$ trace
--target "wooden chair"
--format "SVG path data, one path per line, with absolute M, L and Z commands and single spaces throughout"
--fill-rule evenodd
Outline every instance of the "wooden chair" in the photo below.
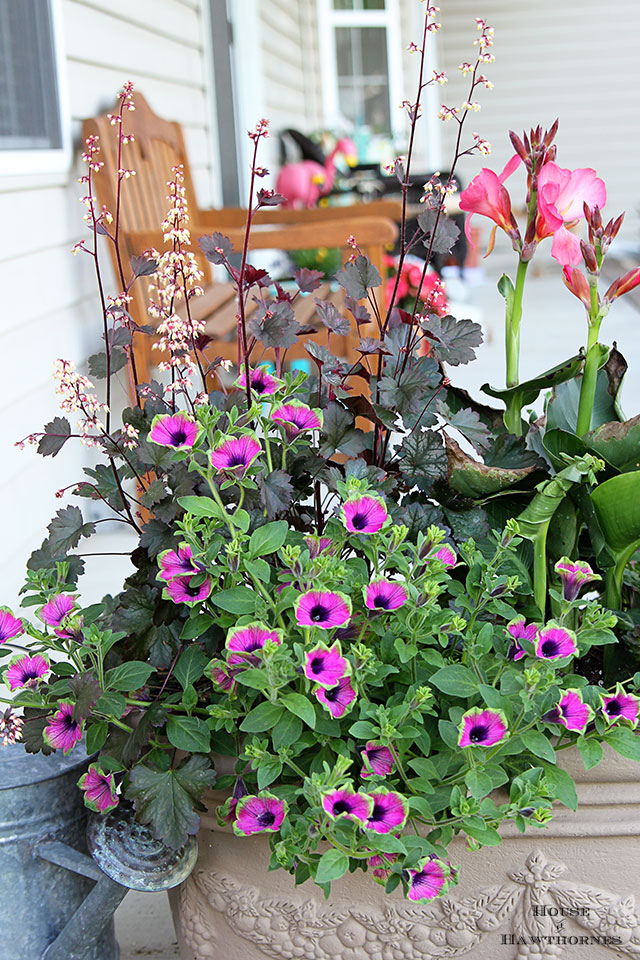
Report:
M 203 256 L 197 242 L 198 237 L 218 230 L 230 238 L 236 250 L 242 250 L 246 211 L 240 208 L 202 209 L 197 204 L 181 127 L 154 114 L 141 94 L 136 93 L 134 112 L 125 114 L 126 133 L 133 133 L 135 140 L 124 147 L 124 165 L 136 171 L 136 175 L 123 182 L 119 237 L 126 268 L 131 257 L 139 255 L 147 248 L 164 249 L 161 226 L 167 210 L 167 181 L 172 179 L 171 167 L 182 164 L 193 250 L 204 277 L 205 295 L 190 300 L 191 314 L 206 321 L 206 334 L 214 340 L 207 349 L 210 356 L 220 356 L 235 362 L 237 358 L 237 306 L 234 285 L 224 282 L 214 282 L 210 265 Z M 379 201 L 347 207 L 331 207 L 303 211 L 266 208 L 255 217 L 250 240 L 251 249 L 290 251 L 320 248 L 341 248 L 344 260 L 352 252 L 345 243 L 351 233 L 384 277 L 383 255 L 396 238 L 401 205 L 394 201 Z M 115 212 L 117 176 L 117 136 L 107 114 L 84 121 L 83 136 L 99 136 L 104 169 L 95 177 L 94 194 L 111 212 Z M 315 298 L 329 299 L 341 307 L 344 293 L 327 282 L 312 295 L 296 298 L 295 316 L 300 324 L 311 324 L 315 313 Z M 153 365 L 162 357 L 158 350 L 151 351 L 153 337 L 138 335 L 133 338 L 139 380 L 148 381 Z M 332 337 L 332 350 L 349 362 L 355 362 L 359 334 L 354 325 L 350 337 Z M 130 307 L 131 316 L 139 324 L 150 323 L 146 307 L 146 292 L 140 287 Z M 306 336 L 287 352 L 288 359 L 308 356 L 304 348 Z M 326 330 L 308 336 L 324 344 Z M 384 306 L 384 286 L 376 290 L 380 305 Z M 269 357 L 256 351 L 251 359 L 254 363 Z M 109 244 L 116 272 L 117 268 L 114 245 Z M 370 323 L 361 335 L 373 335 Z M 256 308 L 249 298 L 248 313 Z

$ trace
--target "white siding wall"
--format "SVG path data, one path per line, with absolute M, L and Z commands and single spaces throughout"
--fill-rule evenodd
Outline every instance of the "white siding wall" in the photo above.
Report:
M 640 150 L 640 130 L 637 107 L 637 53 L 640 40 L 640 5 L 630 0 L 611 0 L 605 7 L 595 0 L 539 0 L 535 3 L 515 3 L 511 0 L 459 0 L 441 4 L 443 28 L 438 35 L 440 61 L 451 80 L 440 92 L 446 104 L 460 104 L 466 97 L 467 86 L 456 66 L 463 60 L 472 60 L 477 49 L 472 44 L 477 35 L 475 17 L 482 16 L 495 28 L 495 63 L 487 66 L 485 73 L 495 84 L 494 90 L 481 93 L 482 112 L 469 118 L 469 131 L 477 131 L 494 145 L 490 158 L 465 158 L 460 169 L 466 183 L 484 165 L 499 171 L 513 152 L 507 135 L 510 128 L 519 133 L 539 124 L 548 127 L 559 116 L 558 163 L 565 168 L 594 167 L 606 183 L 608 191 L 607 211 L 611 217 L 626 209 L 627 217 L 620 239 L 638 240 L 640 184 L 637 174 L 637 157 Z M 445 146 L 443 164 L 448 165 L 456 129 L 450 121 L 444 125 Z
M 66 77 L 69 94 L 69 122 L 76 148 L 73 169 L 67 176 L 29 178 L 14 177 L 0 182 L 0 283 L 4 291 L 0 322 L 0 446 L 3 470 L 0 480 L 4 548 L 0 562 L 1 603 L 13 603 L 29 553 L 45 538 L 45 527 L 55 510 L 73 501 L 54 498 L 55 490 L 80 479 L 82 464 L 91 462 L 91 454 L 71 441 L 55 459 L 39 457 L 30 446 L 20 453 L 12 442 L 37 429 L 59 412 L 50 370 L 57 357 L 72 359 L 80 368 L 88 355 L 99 347 L 100 319 L 89 257 L 71 256 L 71 246 L 83 236 L 82 207 L 78 202 L 80 166 L 77 161 L 81 121 L 110 107 L 123 81 L 131 78 L 157 113 L 182 122 L 200 204 L 207 207 L 217 199 L 217 185 L 207 21 L 200 0 L 65 0 L 61 4 Z

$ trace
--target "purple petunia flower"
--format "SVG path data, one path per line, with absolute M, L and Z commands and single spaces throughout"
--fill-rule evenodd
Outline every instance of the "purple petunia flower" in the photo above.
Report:
M 571 656 L 577 653 L 577 645 L 573 633 L 552 621 L 539 631 L 535 649 L 536 656 L 544 659 L 555 660 Z
M 548 722 L 561 724 L 570 731 L 583 733 L 593 716 L 593 710 L 588 704 L 584 703 L 580 691 L 573 689 L 566 689 L 557 705 L 545 714 L 542 719 Z
M 32 656 L 23 654 L 13 658 L 9 663 L 4 678 L 5 682 L 12 691 L 20 688 L 36 686 L 38 680 L 43 678 L 50 670 L 50 664 L 48 658 L 39 654 Z
M 348 532 L 359 534 L 371 534 L 380 530 L 387 520 L 388 514 L 384 501 L 380 498 L 367 495 L 350 498 L 342 506 L 343 519 Z
M 335 545 L 331 537 L 312 535 L 308 535 L 304 537 L 304 541 L 309 551 L 310 559 L 316 559 L 322 553 L 326 551 L 332 556 L 335 552 Z
M 184 411 L 180 411 L 174 414 L 159 414 L 155 416 L 152 422 L 148 440 L 159 445 L 171 447 L 177 449 L 193 446 L 197 437 L 199 428 L 197 423 Z
M 233 628 L 228 632 L 225 645 L 228 650 L 243 653 L 250 653 L 264 647 L 266 642 L 270 641 L 278 645 L 281 645 L 281 633 L 277 630 L 272 630 L 260 622 L 255 622 L 246 626 Z
M 436 551 L 433 558 L 440 560 L 446 568 L 450 568 L 455 567 L 457 560 L 457 555 L 453 549 L 449 545 L 445 544 Z
M 369 795 L 373 801 L 373 805 L 371 813 L 365 824 L 366 829 L 383 834 L 389 833 L 396 829 L 400 829 L 404 826 L 408 813 L 407 803 L 401 794 L 381 789 L 370 793 Z
M 216 470 L 230 472 L 236 475 L 243 476 L 254 460 L 261 452 L 261 446 L 255 435 L 247 434 L 240 437 L 226 440 L 212 451 L 210 457 L 212 465 Z
M 407 599 L 407 592 L 404 586 L 400 583 L 384 579 L 378 579 L 371 582 L 364 591 L 365 595 L 365 603 L 366 607 L 372 610 L 392 611 L 403 606 Z
M 169 581 L 164 588 L 163 593 L 176 603 L 190 602 L 189 603 L 205 600 L 210 594 L 212 588 L 211 581 L 208 577 L 198 586 L 192 586 L 193 577 L 183 576 L 185 577 L 177 577 Z
M 0 608 L 0 645 L 11 639 L 21 635 L 24 633 L 23 621 L 13 616 L 10 611 L 5 608 Z
M 601 695 L 602 707 L 602 713 L 609 724 L 620 721 L 630 725 L 633 729 L 638 725 L 639 715 L 640 700 L 637 696 L 627 693 L 621 684 L 617 684 L 615 695 Z
M 348 622 L 351 616 L 351 600 L 342 593 L 317 590 L 301 594 L 298 598 L 295 605 L 295 613 L 298 624 L 304 626 L 313 626 L 325 629 L 342 626 Z
M 252 795 L 246 795 L 239 800 L 236 809 L 236 819 L 233 825 L 233 830 L 237 835 L 246 836 L 263 832 L 276 832 L 282 824 L 288 808 L 287 802 L 269 793 L 265 792 L 258 796 Z
M 344 788 L 331 791 L 322 796 L 322 805 L 326 813 L 333 819 L 344 817 L 362 824 L 369 818 L 373 805 L 372 799 L 367 795 L 353 792 L 350 788 Z
M 393 863 L 397 860 L 397 854 L 388 853 L 377 854 L 367 859 L 367 863 L 372 869 L 372 874 L 377 883 L 385 884 L 392 872 L 391 867 Z
M 291 401 L 278 407 L 272 413 L 272 419 L 283 426 L 290 441 L 303 431 L 318 429 L 322 428 L 323 420 L 321 412 L 312 409 L 306 405 L 296 401 Z
M 259 366 L 250 370 L 250 383 L 252 391 L 261 396 L 274 394 L 282 384 L 282 381 L 271 375 L 266 367 Z M 243 368 L 235 383 L 236 387 L 246 388 L 246 370 Z
M 420 869 L 412 869 L 408 870 L 410 878 L 410 887 L 408 895 L 408 899 L 415 901 L 435 899 L 447 886 L 447 868 L 445 864 L 436 858 L 430 858 L 424 863 L 418 865 Z
M 589 564 L 583 561 L 572 561 L 566 557 L 562 557 L 555 565 L 554 569 L 559 576 L 562 582 L 564 599 L 568 601 L 572 601 L 576 599 L 582 586 L 589 582 L 601 580 L 601 577 L 593 571 Z
M 158 555 L 158 561 L 161 569 L 158 575 L 158 579 L 169 580 L 178 576 L 189 576 L 201 572 L 193 560 L 191 547 L 186 544 L 179 544 L 177 551 L 171 550 L 165 550 Z
M 116 807 L 119 802 L 116 790 L 115 779 L 113 773 L 105 774 L 98 764 L 93 763 L 89 766 L 88 770 L 78 781 L 78 785 L 84 792 L 84 803 L 88 808 L 97 813 L 103 814 Z
M 507 726 L 504 714 L 501 710 L 482 709 L 475 707 L 464 714 L 459 725 L 460 738 L 457 744 L 462 747 L 475 746 L 489 747 L 502 741 L 507 733 Z
M 71 701 L 61 700 L 59 704 L 59 708 L 43 731 L 43 737 L 45 741 L 52 749 L 62 750 L 65 755 L 82 739 L 84 720 L 76 721 L 73 717 L 74 705 Z
M 205 669 L 205 673 L 219 689 L 225 692 L 229 692 L 235 690 L 237 683 L 236 679 L 237 674 L 241 672 L 241 668 L 233 668 L 222 661 L 213 659 L 209 663 Z M 246 661 L 244 665 L 246 668 Z
M 59 594 L 50 598 L 47 604 L 40 609 L 40 616 L 43 621 L 54 628 L 54 633 L 61 638 L 76 640 L 81 639 L 81 620 L 75 624 L 69 624 L 67 619 L 75 606 L 75 599 L 71 595 Z
M 535 642 L 538 632 L 538 627 L 534 624 L 526 625 L 524 617 L 520 617 L 511 621 L 506 628 L 512 639 L 512 644 L 506 655 L 511 660 L 518 660 L 525 656 L 526 652 L 519 642 L 522 639 Z
M 350 672 L 350 664 L 341 654 L 340 643 L 336 642 L 329 648 L 323 645 L 319 645 L 306 653 L 304 672 L 307 678 L 324 687 L 333 687 Z
M 361 752 L 365 762 L 363 766 L 360 774 L 362 778 L 367 778 L 373 775 L 384 776 L 388 775 L 393 771 L 395 763 L 393 755 L 389 748 L 376 741 L 369 741 Z
M 331 714 L 335 718 L 341 718 L 347 711 L 356 698 L 356 693 L 352 685 L 348 676 L 340 678 L 337 685 L 328 688 L 320 687 L 314 691 L 316 697 Z

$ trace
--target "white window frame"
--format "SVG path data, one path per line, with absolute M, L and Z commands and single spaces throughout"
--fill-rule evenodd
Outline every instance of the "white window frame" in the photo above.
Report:
M 390 109 L 391 135 L 395 141 L 403 136 L 402 119 L 399 108 L 402 98 L 402 41 L 401 37 L 399 0 L 386 0 L 385 10 L 334 10 L 332 0 L 317 0 L 321 77 L 324 123 L 328 128 L 337 128 L 344 119 L 339 107 L 338 82 L 334 28 L 339 27 L 386 27 L 387 47 L 387 63 Z
M 72 154 L 70 123 L 70 115 L 66 77 L 66 61 L 64 50 L 62 19 L 62 0 L 50 0 L 51 17 L 58 96 L 58 107 L 60 124 L 61 146 L 54 149 L 32 149 L 0 150 L 0 177 L 26 177 L 68 174 L 71 168 Z

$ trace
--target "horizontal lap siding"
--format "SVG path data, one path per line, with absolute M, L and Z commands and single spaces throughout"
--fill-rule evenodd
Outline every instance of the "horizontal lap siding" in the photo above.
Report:
M 539 0 L 535 4 L 515 3 L 510 0 L 485 0 L 480 14 L 495 28 L 495 63 L 487 65 L 484 72 L 494 83 L 494 90 L 479 92 L 483 110 L 469 118 L 468 131 L 477 131 L 494 145 L 491 158 L 465 158 L 460 168 L 465 183 L 485 164 L 499 171 L 512 153 L 507 130 L 522 131 L 538 124 L 548 126 L 559 116 L 558 163 L 565 168 L 594 167 L 607 184 L 608 194 L 607 211 L 611 216 L 627 209 L 627 216 L 620 238 L 637 242 L 640 191 L 635 162 L 640 148 L 640 128 L 637 122 L 636 62 L 640 33 L 640 5 L 629 0 L 612 0 L 606 7 L 591 0 Z M 440 66 L 446 70 L 451 82 L 439 90 L 445 104 L 460 104 L 466 97 L 466 85 L 456 67 L 462 60 L 472 60 L 477 49 L 471 44 L 477 35 L 475 20 L 480 8 L 473 0 L 459 0 L 441 4 L 443 28 L 438 35 Z M 443 165 L 448 164 L 457 127 L 448 122 L 443 129 L 445 147 Z
M 62 20 L 66 81 L 69 91 L 68 116 L 75 148 L 73 168 L 65 185 L 55 178 L 0 184 L 3 230 L 0 239 L 0 281 L 5 295 L 0 320 L 0 444 L 4 471 L 0 484 L 3 531 L 15 548 L 10 561 L 0 565 L 0 576 L 5 587 L 0 603 L 14 602 L 27 556 L 44 539 L 46 525 L 57 509 L 75 501 L 55 498 L 55 490 L 80 478 L 83 464 L 93 463 L 94 454 L 73 441 L 54 459 L 38 457 L 30 446 L 21 452 L 12 443 L 60 413 L 51 372 L 56 357 L 70 358 L 82 369 L 88 355 L 100 348 L 100 319 L 92 263 L 87 256 L 70 254 L 72 245 L 88 233 L 82 226 L 83 207 L 77 201 L 83 188 L 75 179 L 84 172 L 78 160 L 82 119 L 110 108 L 123 81 L 131 79 L 159 115 L 182 122 L 199 201 L 204 206 L 211 206 L 217 183 L 213 147 L 211 93 L 209 87 L 208 40 L 201 12 L 202 0 L 62 0 Z M 106 248 L 104 252 L 108 292 L 113 292 Z

